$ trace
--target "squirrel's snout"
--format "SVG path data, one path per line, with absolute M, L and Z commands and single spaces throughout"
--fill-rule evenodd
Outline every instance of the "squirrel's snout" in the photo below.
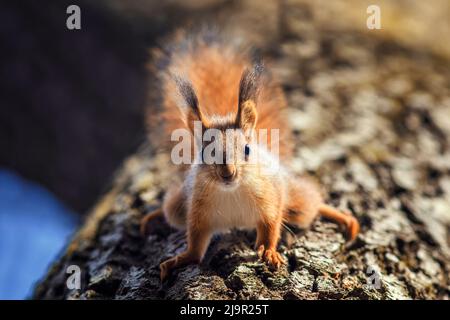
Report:
M 236 167 L 233 165 L 221 165 L 223 166 L 219 166 L 217 172 L 218 174 L 224 181 L 229 182 L 233 180 L 236 176 Z

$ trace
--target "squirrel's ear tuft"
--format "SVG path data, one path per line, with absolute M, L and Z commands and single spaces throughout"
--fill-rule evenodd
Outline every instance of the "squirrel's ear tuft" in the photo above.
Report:
M 182 78 L 175 76 L 174 75 L 174 80 L 178 88 L 180 94 L 186 104 L 188 108 L 192 109 L 193 112 L 198 113 L 199 109 L 198 108 L 198 99 L 193 88 L 191 83 L 188 81 Z
M 239 105 L 248 100 L 252 100 L 256 103 L 258 97 L 260 86 L 260 82 L 261 78 L 264 68 L 261 63 L 255 63 L 251 69 L 245 69 L 241 78 L 239 88 Z
M 180 94 L 185 103 L 187 108 L 186 115 L 186 119 L 188 127 L 193 130 L 194 125 L 194 121 L 201 121 L 203 125 L 205 125 L 203 117 L 199 107 L 198 99 L 193 87 L 190 82 L 180 77 L 174 76 L 174 80 L 178 88 Z
M 262 64 L 258 63 L 253 66 L 252 69 L 246 69 L 243 74 L 240 81 L 239 92 L 239 102 L 237 115 L 236 120 L 236 126 L 242 129 L 246 130 L 255 128 L 257 119 L 257 114 L 256 105 L 258 97 L 260 86 L 260 82 L 261 76 L 263 72 L 263 68 Z

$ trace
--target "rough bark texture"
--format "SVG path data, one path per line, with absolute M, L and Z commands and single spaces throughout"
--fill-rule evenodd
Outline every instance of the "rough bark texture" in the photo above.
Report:
M 315 8 L 300 1 L 284 1 L 278 8 L 274 37 L 265 43 L 265 50 L 273 59 L 275 73 L 281 78 L 289 103 L 290 120 L 296 139 L 295 160 L 290 164 L 295 172 L 308 172 L 320 180 L 329 194 L 328 201 L 340 208 L 349 208 L 361 222 L 362 232 L 354 243 L 347 245 L 335 224 L 322 220 L 316 221 L 310 231 L 296 234 L 291 247 L 283 241 L 279 249 L 290 263 L 274 273 L 257 259 L 253 246 L 256 233 L 236 230 L 214 238 L 201 265 L 193 265 L 178 270 L 167 284 L 160 286 L 158 265 L 161 261 L 184 250 L 186 245 L 184 234 L 173 230 L 160 220 L 154 224 L 151 235 L 143 240 L 138 233 L 138 224 L 143 215 L 161 204 L 161 198 L 171 179 L 168 155 L 154 155 L 151 147 L 143 148 L 126 160 L 110 191 L 93 210 L 85 224 L 62 257 L 55 263 L 43 281 L 36 287 L 35 298 L 91 299 L 95 298 L 134 299 L 257 299 L 421 299 L 450 298 L 450 140 L 450 70 L 448 58 L 409 46 L 402 46 L 392 39 L 348 29 L 333 29 L 323 22 Z M 67 265 L 80 265 L 83 277 L 82 290 L 68 290 L 65 285 Z M 372 267 L 380 276 L 380 285 L 378 289 L 368 285 Z

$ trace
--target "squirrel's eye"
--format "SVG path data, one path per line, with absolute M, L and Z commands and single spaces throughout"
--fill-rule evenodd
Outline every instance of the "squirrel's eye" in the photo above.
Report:
M 245 151 L 245 156 L 248 157 L 250 153 L 250 147 L 247 143 L 247 145 L 245 145 L 245 150 L 244 153 Z

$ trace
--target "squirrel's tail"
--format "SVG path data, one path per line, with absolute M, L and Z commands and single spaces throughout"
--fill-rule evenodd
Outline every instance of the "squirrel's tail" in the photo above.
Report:
M 211 117 L 237 114 L 239 86 L 242 75 L 245 69 L 252 67 L 253 63 L 250 46 L 242 41 L 238 41 L 238 36 L 226 36 L 216 31 L 205 30 L 195 33 L 191 33 L 181 30 L 162 48 L 154 49 L 153 56 L 152 73 L 157 75 L 158 88 L 152 92 L 153 104 L 148 110 L 147 122 L 150 134 L 150 140 L 155 144 L 165 147 L 174 145 L 169 140 L 174 129 L 187 128 L 185 111 L 181 102 L 177 80 L 181 78 L 190 82 L 198 100 L 199 107 L 206 118 Z M 290 131 L 283 110 L 287 105 L 281 88 L 276 82 L 269 72 L 265 72 L 262 80 L 257 103 L 258 118 L 256 129 L 267 129 L 270 138 L 270 129 L 279 129 L 279 154 L 282 159 L 288 157 L 291 152 L 291 144 Z

